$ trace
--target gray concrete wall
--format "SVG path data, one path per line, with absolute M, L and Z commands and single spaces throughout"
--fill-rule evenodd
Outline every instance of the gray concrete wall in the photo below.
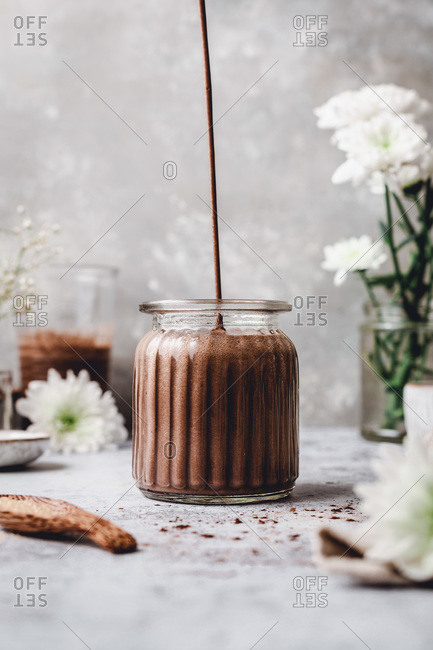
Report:
M 82 262 L 109 263 L 120 267 L 113 386 L 129 399 L 133 350 L 150 321 L 136 311 L 139 302 L 147 299 L 213 296 L 209 211 L 195 195 L 208 199 L 207 138 L 193 145 L 205 129 L 202 58 L 196 1 L 188 0 L 53 2 L 3 0 L 0 21 L 1 218 L 6 221 L 19 203 L 25 204 L 30 215 L 62 224 L 61 240 L 72 264 L 144 194 L 138 204 L 90 250 Z M 337 92 L 362 85 L 345 60 L 369 83 L 393 83 L 416 88 L 426 99 L 433 100 L 431 84 L 433 6 L 431 2 L 339 1 L 306 2 L 275 0 L 208 0 L 216 117 L 221 115 L 278 60 L 276 64 L 216 125 L 220 214 L 238 234 L 221 224 L 223 286 L 225 297 L 286 298 L 327 295 L 328 326 L 292 327 L 293 317 L 283 323 L 299 349 L 301 365 L 302 416 L 305 424 L 352 424 L 357 420 L 358 360 L 342 342 L 343 337 L 355 345 L 364 292 L 354 280 L 334 289 L 332 275 L 321 270 L 322 246 L 342 236 L 375 234 L 377 217 L 383 213 L 382 198 L 371 196 L 365 187 L 333 186 L 329 178 L 343 157 L 329 145 L 329 133 L 317 130 L 312 109 Z M 327 15 L 327 46 L 295 47 L 294 16 Z M 46 46 L 15 46 L 14 16 L 45 15 Z M 178 172 L 174 181 L 163 178 L 163 163 L 175 160 Z M 243 243 L 240 236 L 256 251 L 257 256 Z M 91 91 L 87 82 L 113 110 Z

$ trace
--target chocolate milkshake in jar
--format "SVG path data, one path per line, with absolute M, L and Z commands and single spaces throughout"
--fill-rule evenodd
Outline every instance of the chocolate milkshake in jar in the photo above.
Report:
M 135 355 L 134 378 L 133 471 L 138 487 L 150 498 L 188 503 L 244 503 L 280 499 L 290 494 L 298 474 L 298 361 L 294 345 L 279 328 L 279 314 L 291 309 L 287 302 L 251 300 L 216 300 L 151 302 L 142 304 L 139 309 L 153 316 L 153 327 L 140 342 Z
M 211 210 L 215 299 L 148 302 L 140 306 L 140 310 L 153 316 L 153 327 L 137 346 L 134 368 L 133 474 L 139 488 L 150 498 L 176 502 L 210 504 L 258 502 L 283 498 L 293 489 L 298 473 L 298 361 L 294 345 L 279 328 L 279 314 L 291 310 L 289 303 L 272 300 L 223 300 L 219 243 L 212 89 L 205 0 L 198 0 L 203 45 L 210 181 L 210 204 L 201 199 Z

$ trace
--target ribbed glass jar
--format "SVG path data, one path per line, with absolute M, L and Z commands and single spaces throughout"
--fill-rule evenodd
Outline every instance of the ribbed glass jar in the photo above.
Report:
M 135 355 L 134 381 L 133 473 L 138 485 L 149 498 L 190 503 L 242 503 L 283 498 L 291 491 L 298 475 L 298 361 L 294 345 L 279 328 L 279 313 L 291 309 L 288 303 L 277 301 L 222 300 L 144 302 L 139 310 L 153 315 L 153 327 L 140 342 Z

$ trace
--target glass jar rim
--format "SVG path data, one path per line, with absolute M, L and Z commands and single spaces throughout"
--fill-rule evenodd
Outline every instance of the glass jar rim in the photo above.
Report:
M 238 299 L 184 299 L 180 300 L 165 300 L 144 302 L 139 305 L 140 312 L 148 313 L 189 312 L 234 312 L 238 311 L 247 312 L 288 312 L 292 310 L 292 305 L 286 301 L 274 300 Z

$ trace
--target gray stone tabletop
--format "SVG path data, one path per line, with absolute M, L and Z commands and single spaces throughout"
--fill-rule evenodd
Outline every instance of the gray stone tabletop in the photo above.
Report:
M 361 439 L 355 430 L 324 428 L 302 431 L 301 476 L 291 497 L 279 503 L 238 506 L 203 506 L 167 504 L 146 499 L 134 485 L 130 470 L 131 448 L 79 456 L 45 456 L 24 471 L 0 472 L 1 493 L 25 493 L 63 499 L 108 518 L 133 534 L 138 539 L 139 552 L 116 557 L 88 543 L 41 539 L 0 532 L 1 581 L 0 586 L 0 648 L 7 650 L 81 650 L 129 650 L 187 648 L 191 650 L 310 649 L 355 650 L 367 647 L 373 650 L 403 649 L 420 650 L 431 648 L 433 636 L 433 593 L 425 589 L 387 589 L 361 586 L 342 576 L 324 576 L 312 563 L 310 537 L 319 525 L 345 522 L 354 527 L 364 519 L 352 489 L 353 482 L 371 479 L 370 460 L 377 453 L 378 447 Z

